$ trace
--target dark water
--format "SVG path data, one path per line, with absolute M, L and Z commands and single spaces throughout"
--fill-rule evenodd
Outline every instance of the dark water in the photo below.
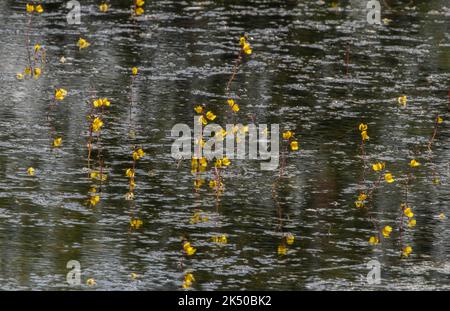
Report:
M 211 290 L 254 289 L 294 290 L 305 289 L 450 289 L 449 220 L 437 217 L 442 213 L 450 217 L 448 100 L 449 76 L 449 2 L 444 0 L 389 2 L 393 7 L 382 6 L 382 17 L 392 20 L 388 25 L 370 26 L 366 21 L 365 1 L 145 1 L 145 15 L 135 22 L 130 19 L 129 1 L 111 1 L 112 6 L 106 14 L 98 12 L 99 1 L 82 1 L 81 25 L 67 25 L 65 2 L 51 1 L 43 15 L 34 19 L 30 32 L 31 44 L 46 45 L 48 62 L 40 79 L 19 81 L 15 77 L 26 65 L 25 33 L 27 20 L 23 1 L 0 1 L 0 112 L 0 279 L 1 289 L 87 289 L 86 280 L 94 277 L 97 289 L 181 289 L 184 273 L 192 271 L 196 280 L 191 288 Z M 205 103 L 217 114 L 220 125 L 230 121 L 225 102 L 225 90 L 242 32 L 248 32 L 254 52 L 241 67 L 232 88 L 241 108 L 237 118 L 245 124 L 254 116 L 258 123 L 279 124 L 282 129 L 293 129 L 300 141 L 300 151 L 289 154 L 285 175 L 278 187 L 278 202 L 271 195 L 278 171 L 260 171 L 259 161 L 234 160 L 224 181 L 226 189 L 217 203 L 215 194 L 206 184 L 196 193 L 188 161 L 178 164 L 170 155 L 172 125 L 179 123 L 192 124 L 193 106 Z M 384 161 L 397 180 L 392 184 L 383 183 L 375 192 L 371 212 L 380 226 L 393 226 L 391 237 L 375 247 L 366 242 L 376 231 L 365 210 L 354 208 L 362 172 L 358 123 L 369 124 L 368 162 Z M 97 97 L 108 97 L 111 102 L 102 132 L 102 146 L 108 180 L 102 187 L 101 201 L 94 208 L 85 203 L 92 183 L 86 174 L 89 101 L 94 89 Z M 403 242 L 414 249 L 409 257 L 400 259 L 399 232 L 400 207 L 404 192 L 402 184 L 412 157 L 421 161 L 407 199 L 415 214 L 417 227 L 403 230 Z M 129 183 L 123 172 L 131 165 L 130 144 L 142 145 L 148 155 L 137 164 L 135 205 L 124 199 Z M 131 140 L 128 134 L 130 81 L 130 67 L 141 68 L 134 86 L 133 122 L 137 136 Z M 82 272 L 82 286 L 71 286 L 66 283 L 67 261 L 79 260 Z M 367 263 L 374 258 L 381 263 L 381 285 L 366 284 Z M 424 151 L 432 133 L 437 114 L 444 118 L 433 146 L 433 160 L 428 162 Z M 296 235 L 285 256 L 276 253 L 284 232 Z M 53 109 L 49 110 L 55 87 L 69 90 L 67 97 Z M 181 236 L 187 236 L 198 252 L 189 258 L 182 253 Z M 212 235 L 227 234 L 229 243 L 220 246 L 211 242 Z M 205 223 L 189 224 L 196 211 L 209 218 Z M 75 44 L 81 35 L 92 44 L 81 52 Z M 130 230 L 130 217 L 140 218 L 144 224 L 137 230 Z M 55 136 L 63 136 L 62 148 L 50 147 Z M 398 106 L 397 96 L 408 95 L 407 107 Z M 436 170 L 442 183 L 433 185 L 432 170 Z M 345 56 L 348 45 L 350 62 L 346 76 Z M 36 177 L 27 176 L 27 167 L 36 168 Z M 368 170 L 367 186 L 377 178 Z M 139 274 L 137 281 L 130 278 L 131 272 Z

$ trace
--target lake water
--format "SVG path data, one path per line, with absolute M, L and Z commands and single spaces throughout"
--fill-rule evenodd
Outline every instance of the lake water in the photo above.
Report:
M 65 1 L 47 1 L 44 14 L 34 15 L 29 32 L 31 48 L 37 43 L 45 47 L 47 62 L 38 80 L 15 78 L 27 65 L 26 33 L 28 19 L 24 1 L 0 1 L 0 289 L 24 289 L 181 290 L 185 273 L 194 273 L 193 290 L 351 290 L 450 289 L 449 233 L 450 201 L 450 138 L 448 106 L 450 68 L 449 3 L 444 0 L 414 1 L 382 1 L 382 25 L 368 25 L 366 1 L 145 1 L 145 13 L 136 20 L 130 19 L 130 1 L 111 1 L 111 7 L 105 14 L 98 10 L 99 1 L 82 1 L 81 25 L 68 25 Z M 279 171 L 262 171 L 258 160 L 234 160 L 224 173 L 225 191 L 218 197 L 208 185 L 212 175 L 207 172 L 204 184 L 196 191 L 190 161 L 178 162 L 171 157 L 171 128 L 179 122 L 193 126 L 194 106 L 203 103 L 218 116 L 216 121 L 223 126 L 228 122 L 279 124 L 282 130 L 293 130 L 301 148 L 288 154 L 284 174 L 272 191 Z M 104 169 L 109 178 L 101 186 L 101 202 L 91 207 L 87 202 L 93 182 L 87 175 L 88 116 L 93 97 L 106 97 L 112 102 L 104 116 L 101 140 Z M 225 88 L 239 49 L 239 37 L 247 32 L 254 52 L 245 58 L 232 85 L 232 94 L 241 108 L 233 118 L 227 105 Z M 378 177 L 369 165 L 383 161 L 396 182 L 379 184 L 366 208 L 354 207 L 362 186 L 371 187 Z M 131 145 L 142 146 L 147 155 L 137 163 L 135 201 L 125 201 L 129 181 L 124 172 L 132 165 Z M 418 225 L 411 229 L 404 223 L 400 240 L 401 203 L 405 201 L 405 182 L 408 171 L 415 177 L 408 188 L 408 201 Z M 363 186 L 359 123 L 367 123 L 370 139 L 366 144 L 366 181 Z M 70 285 L 65 281 L 70 259 L 81 264 L 81 286 Z M 370 260 L 380 262 L 382 283 L 370 285 L 366 279 Z M 367 241 L 378 232 L 373 224 L 393 227 L 392 234 L 374 246 Z M 131 67 L 137 66 L 140 72 L 133 83 L 132 125 L 135 135 L 129 135 Z M 438 114 L 443 118 L 432 146 L 433 158 L 428 157 L 427 148 Z M 296 236 L 293 245 L 288 245 L 286 256 L 276 252 L 286 233 Z M 185 236 L 197 250 L 193 257 L 184 254 L 181 239 Z M 55 88 L 65 88 L 69 95 L 52 107 Z M 92 44 L 81 51 L 76 45 L 81 36 Z M 212 243 L 212 236 L 227 235 L 227 244 Z M 143 220 L 140 229 L 130 228 L 130 218 Z M 407 259 L 399 256 L 406 244 L 413 248 Z M 56 136 L 64 138 L 59 149 L 51 146 Z M 416 159 L 423 165 L 411 170 L 409 160 Z M 399 105 L 397 97 L 407 95 L 407 106 Z M 191 223 L 196 212 L 207 220 Z M 96 279 L 96 286 L 85 285 L 88 278 Z M 35 168 L 35 177 L 26 174 L 29 167 Z

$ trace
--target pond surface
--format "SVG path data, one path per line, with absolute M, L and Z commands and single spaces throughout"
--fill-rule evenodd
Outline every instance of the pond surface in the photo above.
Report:
M 24 69 L 28 60 L 25 39 L 27 20 L 24 1 L 0 1 L 0 289 L 23 289 L 182 290 L 183 276 L 190 271 L 195 275 L 194 290 L 355 290 L 450 289 L 450 187 L 450 120 L 447 112 L 450 70 L 448 0 L 414 1 L 388 1 L 382 4 L 382 25 L 374 26 L 367 24 L 365 1 L 145 1 L 145 13 L 136 20 L 130 19 L 130 1 L 112 1 L 108 13 L 99 12 L 99 1 L 82 1 L 81 25 L 67 25 L 64 1 L 48 1 L 43 14 L 34 17 L 29 32 L 31 47 L 38 43 L 46 48 L 47 63 L 39 79 L 17 80 L 16 74 Z M 258 160 L 233 160 L 224 177 L 225 190 L 218 199 L 208 184 L 212 173 L 206 173 L 205 184 L 196 191 L 190 161 L 178 162 L 171 157 L 171 128 L 179 122 L 193 126 L 194 105 L 205 104 L 218 115 L 217 122 L 223 126 L 233 120 L 226 104 L 226 86 L 239 50 L 239 37 L 246 32 L 254 53 L 245 59 L 233 83 L 232 94 L 241 108 L 234 121 L 279 124 L 282 130 L 293 130 L 300 144 L 299 151 L 288 153 L 284 174 L 272 193 L 279 171 L 262 171 Z M 107 180 L 101 186 L 101 202 L 91 207 L 87 202 L 93 182 L 87 175 L 88 116 L 93 97 L 107 97 L 112 103 L 105 115 L 100 139 Z M 367 208 L 355 208 L 358 192 L 373 186 L 378 177 L 369 165 L 378 161 L 385 162 L 396 182 L 379 184 Z M 408 188 L 408 203 L 418 224 L 412 229 L 404 224 L 400 240 L 401 203 L 405 201 L 405 182 L 411 158 L 423 164 L 411 173 L 415 178 Z M 147 155 L 137 163 L 135 201 L 125 201 L 129 181 L 124 171 L 132 165 L 131 145 L 141 145 Z M 366 183 L 361 184 L 363 171 L 358 124 L 367 123 L 370 140 L 366 142 Z M 66 283 L 67 261 L 76 260 L 81 264 L 81 286 Z M 366 279 L 370 259 L 381 263 L 381 284 L 369 285 Z M 135 65 L 140 71 L 133 84 L 132 124 L 135 135 L 129 135 L 130 70 Z M 394 231 L 378 245 L 369 245 L 368 239 L 378 233 L 374 223 L 380 228 L 389 225 Z M 278 255 L 277 248 L 287 232 L 296 236 L 286 255 Z M 432 145 L 432 158 L 426 150 L 439 114 L 443 119 Z M 197 251 L 192 257 L 183 253 L 181 239 L 186 236 Z M 55 88 L 67 89 L 67 98 L 52 107 Z M 81 36 L 92 44 L 80 51 L 76 44 Z M 212 236 L 227 235 L 227 244 L 212 243 Z M 406 258 L 400 258 L 401 249 L 408 244 L 413 252 Z M 130 228 L 130 218 L 144 221 L 139 229 Z M 55 136 L 64 138 L 60 148 L 51 147 Z M 405 94 L 408 99 L 406 106 L 399 105 L 396 99 Z M 190 223 L 196 212 L 207 221 Z M 88 278 L 96 279 L 95 287 L 85 285 Z M 26 174 L 29 167 L 35 168 L 35 177 Z

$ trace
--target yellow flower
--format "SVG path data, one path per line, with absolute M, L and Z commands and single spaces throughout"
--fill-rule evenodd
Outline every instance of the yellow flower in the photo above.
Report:
M 24 77 L 25 76 L 21 73 L 17 73 L 16 77 L 18 80 L 22 80 Z
M 365 201 L 367 199 L 367 195 L 364 193 L 360 193 L 358 197 L 358 200 L 361 201 Z
M 98 132 L 104 124 L 102 120 L 100 118 L 97 117 L 93 120 L 92 125 L 92 131 L 94 132 Z
M 138 68 L 137 67 L 133 67 L 132 70 L 132 75 L 135 76 L 138 74 Z
M 199 162 L 201 166 L 206 167 L 207 165 L 207 158 L 205 157 L 201 157 L 203 158 L 200 158 Z
M 128 200 L 129 201 L 134 199 L 134 193 L 132 192 L 127 192 L 125 195 L 125 200 Z
M 365 206 L 364 202 L 360 201 L 355 201 L 355 206 L 358 208 L 363 208 Z
M 195 108 L 194 106 L 194 111 L 199 114 L 201 114 L 203 111 L 203 107 L 199 105 L 198 104 Z
M 290 144 L 291 150 L 293 151 L 297 151 L 299 148 L 298 142 L 296 141 L 292 141 Z
M 196 189 L 197 187 L 197 189 L 201 187 L 204 183 L 204 180 L 202 179 L 197 179 L 195 180 L 194 181 L 194 185 Z
M 42 47 L 38 44 L 37 43 L 34 47 L 34 52 L 37 53 L 41 48 Z
M 133 169 L 129 168 L 126 170 L 126 174 L 125 175 L 130 178 L 134 177 L 135 175 L 135 173 Z
M 393 183 L 395 181 L 391 173 L 387 173 L 386 172 L 385 177 L 386 182 L 391 183 Z
M 94 195 L 96 196 L 92 196 L 89 201 L 89 202 L 91 206 L 95 206 L 100 200 L 100 196 L 98 195 Z
M 374 245 L 380 244 L 379 243 L 379 238 L 375 236 L 371 236 L 369 239 L 369 244 Z
M 231 163 L 231 162 L 228 157 L 224 157 L 222 160 L 222 164 L 225 166 L 229 166 Z
M 30 67 L 26 67 L 24 70 L 24 74 L 27 75 L 31 75 L 31 71 L 32 72 Z
M 406 207 L 408 208 L 404 209 L 404 216 L 405 214 L 408 218 L 412 218 L 414 215 L 414 214 L 411 209 L 412 208 Z
M 295 239 L 294 235 L 290 233 L 289 232 L 286 236 L 286 242 L 288 245 L 292 245 L 294 243 Z
M 228 240 L 227 241 L 227 236 L 225 235 L 221 235 L 219 236 L 214 236 L 213 235 L 212 240 L 214 243 L 225 244 L 226 244 Z
M 412 228 L 416 226 L 416 220 L 414 219 L 409 219 L 408 222 L 408 227 L 411 228 Z
M 417 167 L 421 165 L 419 162 L 414 159 L 410 161 L 410 165 L 412 168 Z
M 35 11 L 38 13 L 43 13 L 44 11 L 43 7 L 41 7 L 43 6 L 39 4 L 39 6 L 38 4 L 35 8 Z
M 278 255 L 286 255 L 287 253 L 287 248 L 284 244 L 280 244 L 278 247 L 277 251 Z
M 197 250 L 193 247 L 191 245 L 189 242 L 185 242 L 183 245 L 183 248 L 187 255 L 190 256 L 194 255 L 196 251 Z
M 138 150 L 134 151 L 132 155 L 134 160 L 136 161 L 145 156 L 145 152 L 140 148 Z
M 186 289 L 191 287 L 193 282 L 195 281 L 195 279 L 192 273 L 187 273 L 184 278 L 183 285 L 181 286 Z
M 443 118 L 439 116 L 438 115 L 437 122 L 439 124 L 443 123 Z
M 251 46 L 247 43 L 243 45 L 242 50 L 243 50 L 245 54 L 249 55 L 252 54 L 252 50 Z
M 35 169 L 33 167 L 29 167 L 27 170 L 28 175 L 30 176 L 34 176 L 35 174 Z
M 438 217 L 439 217 L 440 220 L 442 220 L 446 219 L 446 217 L 444 213 L 440 213 Z
M 60 147 L 62 143 L 62 138 L 57 138 L 55 139 L 54 139 L 53 143 L 53 147 Z
M 384 169 L 385 167 L 385 163 L 382 163 L 378 162 L 372 165 L 372 169 L 375 171 L 379 171 Z
M 145 3 L 145 1 L 143 0 L 136 0 L 136 4 L 138 7 L 142 7 Z
M 136 279 L 139 277 L 137 273 L 132 272 L 130 275 L 131 279 L 135 280 Z
M 398 103 L 404 106 L 406 106 L 407 102 L 407 96 L 403 95 L 403 96 L 398 97 Z
M 369 140 L 370 138 L 367 133 L 367 131 L 362 131 L 361 133 L 361 137 L 363 141 Z
M 210 120 L 211 121 L 215 120 L 217 116 L 213 113 L 210 111 L 209 110 L 206 114 L 206 118 Z
M 143 221 L 139 219 L 131 219 L 130 221 L 130 225 L 132 229 L 138 229 L 143 225 Z
M 392 231 L 392 227 L 388 226 L 386 226 L 382 229 L 382 233 L 385 238 L 388 238 L 390 235 Z
M 207 125 L 208 122 L 207 122 L 206 118 L 202 115 L 201 115 L 198 120 L 200 121 L 198 122 L 204 125 Z
M 85 40 L 86 39 L 80 38 L 79 39 L 77 43 L 77 47 L 78 46 L 80 50 L 86 48 L 90 46 L 90 43 Z
M 368 129 L 368 125 L 363 123 L 361 123 L 358 128 L 359 128 L 359 129 L 361 132 L 369 130 Z
M 61 101 L 64 99 L 67 94 L 67 91 L 66 90 L 61 88 L 62 89 L 56 89 L 55 92 L 55 99 Z
M 144 9 L 140 7 L 137 7 L 135 10 L 136 17 L 137 16 L 139 16 L 143 14 L 144 13 Z
M 211 180 L 209 183 L 210 188 L 214 188 L 213 189 L 217 187 L 218 183 L 216 180 Z
M 96 285 L 96 281 L 92 278 L 89 278 L 86 282 L 87 285 L 90 286 L 94 286 Z
M 32 13 L 35 9 L 34 5 L 32 4 L 26 4 L 26 10 L 28 13 Z
M 433 181 L 434 186 L 435 185 L 439 185 L 440 183 L 440 179 L 438 178 L 434 178 Z
M 104 13 L 108 11 L 109 7 L 110 6 L 106 3 L 103 3 L 99 5 L 99 7 L 100 11 Z
M 104 181 L 108 180 L 107 179 L 107 174 L 103 173 L 104 172 L 100 173 L 99 171 L 92 171 L 90 174 L 90 178 L 93 179 Z
M 293 132 L 291 131 L 284 131 L 282 135 L 283 139 L 287 140 L 291 138 L 292 136 L 293 138 Z
M 240 109 L 237 103 L 234 103 L 236 102 L 232 99 L 228 99 L 227 102 L 228 104 L 234 112 L 238 112 Z
M 412 252 L 412 247 L 410 246 L 406 246 L 404 249 L 403 247 L 402 254 L 404 257 L 408 257 Z
M 41 74 L 41 69 L 37 67 L 35 68 L 34 69 L 34 78 L 37 79 L 38 79 Z
M 214 166 L 218 168 L 222 167 L 222 160 L 221 159 L 217 159 L 214 165 Z

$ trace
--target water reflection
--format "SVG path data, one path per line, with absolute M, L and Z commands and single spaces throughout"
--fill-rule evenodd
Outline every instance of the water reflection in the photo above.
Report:
M 435 115 L 446 113 L 449 72 L 448 41 L 448 9 L 444 0 L 418 2 L 407 7 L 407 1 L 387 1 L 391 8 L 383 7 L 383 16 L 393 21 L 377 28 L 366 25 L 364 5 L 358 1 L 223 1 L 146 1 L 146 14 L 137 23 L 129 19 L 128 1 L 114 1 L 108 14 L 99 14 L 96 1 L 84 1 L 82 25 L 66 25 L 64 3 L 53 0 L 42 17 L 35 20 L 30 34 L 32 44 L 46 45 L 49 63 L 40 80 L 17 82 L 14 75 L 25 67 L 26 53 L 23 37 L 25 29 L 24 3 L 10 0 L 0 3 L 0 39 L 1 118 L 0 123 L 0 271 L 1 289 L 70 289 L 65 280 L 68 260 L 76 259 L 81 262 L 83 283 L 92 276 L 100 289 L 180 289 L 185 268 L 195 271 L 194 289 L 368 289 L 365 263 L 374 258 L 381 262 L 383 283 L 372 288 L 395 289 L 448 288 L 448 221 L 438 219 L 439 212 L 448 215 L 448 120 L 443 123 L 433 149 L 442 185 L 436 186 L 430 182 L 429 164 L 425 164 L 413 186 L 409 199 L 417 218 L 417 228 L 407 231 L 405 238 L 415 250 L 409 260 L 399 260 L 396 238 L 373 248 L 366 243 L 373 230 L 364 211 L 353 208 L 361 172 L 357 125 L 362 121 L 370 125 L 369 161 L 388 161 L 391 171 L 400 175 L 418 147 L 426 144 L 432 133 Z M 236 40 L 244 32 L 249 33 L 255 53 L 237 74 L 232 93 L 239 99 L 242 122 L 277 123 L 299 135 L 301 152 L 289 156 L 285 175 L 278 189 L 278 203 L 274 201 L 271 188 L 277 173 L 260 171 L 258 162 L 234 161 L 225 189 L 217 206 L 214 192 L 205 187 L 195 193 L 189 162 L 178 165 L 170 156 L 170 130 L 175 123 L 192 123 L 194 104 L 208 103 L 221 116 L 226 116 L 225 89 L 236 54 Z M 87 103 L 93 85 L 98 95 L 112 100 L 103 134 L 105 164 L 109 179 L 102 192 L 102 203 L 90 208 L 85 202 L 90 183 L 86 177 Z M 135 212 L 145 223 L 140 230 L 129 231 L 130 209 L 124 198 L 129 183 L 123 172 L 130 166 L 128 127 L 129 69 L 137 64 L 141 74 L 135 85 L 135 104 L 132 110 L 136 133 L 135 144 L 142 145 L 148 156 L 138 164 Z M 374 213 L 382 224 L 392 223 L 398 220 L 402 189 L 398 183 L 375 192 Z M 60 150 L 51 150 L 52 136 L 46 115 L 55 87 L 69 89 L 69 95 L 53 112 L 51 127 L 65 139 Z M 276 255 L 282 232 L 292 232 L 296 238 L 285 257 Z M 187 259 L 182 253 L 180 237 L 187 234 L 199 253 Z M 188 222 L 198 209 L 210 220 L 192 225 Z M 218 246 L 209 240 L 215 234 L 227 234 L 228 244 Z M 75 43 L 81 35 L 93 44 L 80 52 Z M 398 106 L 395 99 L 405 93 L 410 99 L 405 109 Z M 28 167 L 36 168 L 35 178 L 25 174 Z M 348 76 L 344 58 L 349 47 Z M 131 271 L 140 275 L 136 281 L 130 280 Z

